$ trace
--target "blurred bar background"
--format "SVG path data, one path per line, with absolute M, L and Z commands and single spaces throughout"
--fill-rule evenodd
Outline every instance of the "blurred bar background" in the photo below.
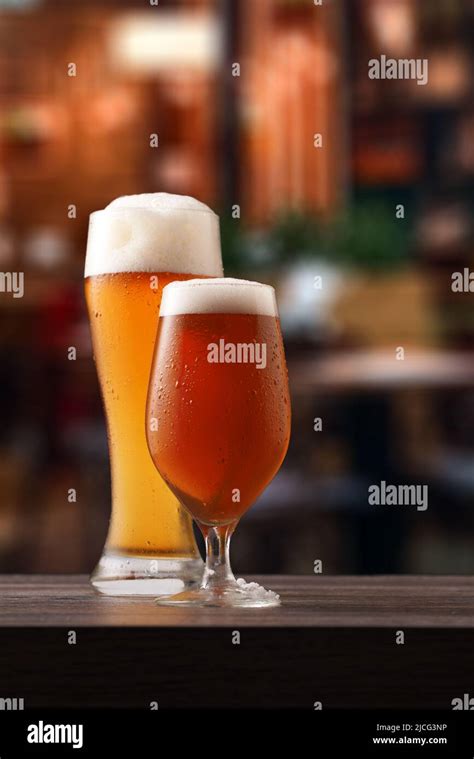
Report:
M 472 84 L 474 6 L 471 0 L 326 0 L 318 7 L 310 0 L 160 0 L 158 7 L 142 0 L 0 0 L 0 269 L 25 272 L 24 298 L 0 291 L 0 572 L 89 572 L 100 555 L 111 509 L 106 435 L 83 295 L 83 266 L 89 213 L 121 194 L 161 191 L 194 195 L 220 212 L 225 273 L 269 282 L 277 288 L 288 359 L 293 408 L 292 442 L 282 471 L 244 519 L 233 541 L 233 564 L 238 572 L 311 573 L 318 559 L 325 573 L 461 573 L 474 571 L 474 384 L 472 292 L 452 292 L 452 274 L 473 266 L 472 212 L 474 167 L 474 110 Z M 367 73 L 369 59 L 380 56 L 429 59 L 429 82 L 424 87 L 411 80 L 370 80 Z M 409 506 L 368 506 L 367 487 L 380 482 L 429 485 L 429 507 L 425 512 Z M 77 361 L 68 361 L 68 346 L 77 348 Z M 77 502 L 67 500 L 70 487 L 77 489 Z M 405 361 L 395 360 L 398 347 L 405 348 Z M 149 146 L 156 133 L 159 147 Z

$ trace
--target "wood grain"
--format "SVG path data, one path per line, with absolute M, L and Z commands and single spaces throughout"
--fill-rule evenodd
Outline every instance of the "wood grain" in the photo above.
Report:
M 207 627 L 211 626 L 296 627 L 474 627 L 474 579 L 462 576 L 279 576 L 249 577 L 280 593 L 282 600 L 281 608 L 262 610 L 183 609 L 158 607 L 151 598 L 116 598 L 97 595 L 89 584 L 87 576 L 73 575 L 2 575 L 0 579 L 0 627 L 66 626 L 159 627 Z

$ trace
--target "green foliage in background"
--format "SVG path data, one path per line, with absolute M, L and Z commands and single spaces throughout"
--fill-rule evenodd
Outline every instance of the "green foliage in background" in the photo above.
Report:
M 381 273 L 407 263 L 409 255 L 409 233 L 406 220 L 395 218 L 395 209 L 393 205 L 375 201 L 364 201 L 356 204 L 327 221 L 313 215 L 291 212 L 280 215 L 266 230 L 247 230 L 241 221 L 222 217 L 221 229 L 224 263 L 227 274 L 272 267 L 297 261 L 315 259 L 324 260 L 337 266 Z
M 409 255 L 409 234 L 407 220 L 395 218 L 395 205 L 388 206 L 380 202 L 366 202 L 352 207 L 349 211 L 335 219 L 328 229 L 327 239 L 328 251 L 334 254 L 334 260 L 348 266 L 354 266 L 375 271 L 383 271 L 394 268 L 407 262 Z

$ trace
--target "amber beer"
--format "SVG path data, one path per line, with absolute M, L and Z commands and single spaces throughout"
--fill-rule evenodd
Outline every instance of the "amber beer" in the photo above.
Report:
M 91 581 L 102 592 L 113 594 L 152 594 L 172 592 L 195 580 L 203 570 L 195 542 L 190 519 L 155 469 L 148 450 L 145 431 L 146 398 L 163 287 L 174 280 L 184 280 L 196 275 L 217 276 L 222 272 L 219 238 L 218 219 L 210 209 L 194 199 L 160 194 L 119 198 L 102 211 L 92 213 L 85 271 L 85 287 L 96 363 L 107 420 L 112 486 L 112 513 L 105 551 Z
M 200 525 L 222 525 L 235 523 L 257 498 L 279 469 L 286 453 L 290 432 L 290 405 L 283 345 L 272 288 L 262 285 L 230 280 L 215 279 L 204 285 L 202 281 L 177 283 L 167 287 L 163 298 L 147 413 L 148 421 L 159 419 L 158 430 L 148 429 L 148 439 L 152 458 L 166 482 Z

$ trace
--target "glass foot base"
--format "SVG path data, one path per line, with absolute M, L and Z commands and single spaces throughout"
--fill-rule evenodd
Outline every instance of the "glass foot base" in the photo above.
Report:
M 201 558 L 163 558 L 151 556 L 145 558 L 136 556 L 105 552 L 102 556 L 91 577 L 91 583 L 95 590 L 101 594 L 117 596 L 152 596 L 173 594 L 184 591 L 200 582 L 202 578 L 204 566 Z
M 256 583 L 247 583 L 241 579 L 217 588 L 192 588 L 174 595 L 160 597 L 155 600 L 158 605 L 175 606 L 231 608 L 257 608 L 274 607 L 280 605 L 280 597 L 271 590 L 267 590 Z

